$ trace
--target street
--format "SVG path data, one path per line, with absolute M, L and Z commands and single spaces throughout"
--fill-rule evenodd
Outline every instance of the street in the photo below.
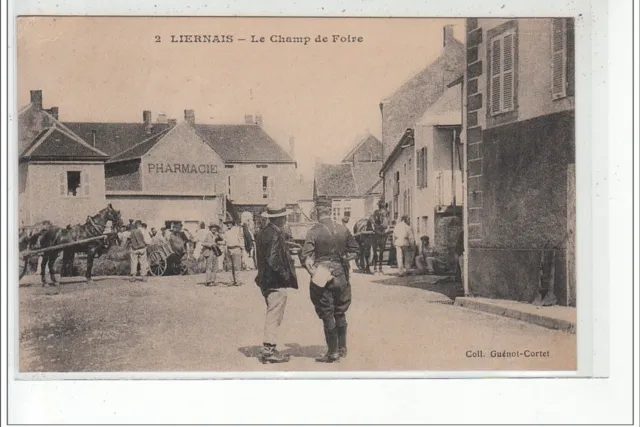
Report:
M 404 279 L 352 274 L 353 302 L 349 315 L 349 357 L 333 364 L 318 364 L 313 359 L 325 351 L 322 323 L 316 316 L 309 298 L 308 277 L 305 271 L 298 269 L 300 289 L 290 291 L 284 321 L 280 331 L 279 349 L 292 355 L 287 364 L 263 365 L 256 360 L 261 348 L 265 303 L 253 280 L 256 272 L 240 272 L 241 286 L 204 287 L 204 275 L 149 278 L 148 282 L 131 283 L 125 278 L 98 278 L 88 287 L 81 278 L 62 278 L 61 294 L 50 295 L 38 284 L 38 276 L 24 277 L 20 288 L 20 372 L 217 371 L 377 371 L 398 370 L 421 371 L 482 370 L 576 370 L 576 336 L 505 318 L 430 301 L 430 292 L 414 287 L 402 285 Z M 219 273 L 222 281 L 231 282 L 229 273 Z M 512 352 L 512 357 L 503 357 L 505 352 Z

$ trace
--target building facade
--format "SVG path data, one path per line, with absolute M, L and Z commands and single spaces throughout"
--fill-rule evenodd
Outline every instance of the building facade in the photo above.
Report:
M 448 228 L 439 226 L 440 222 L 456 215 L 461 225 L 463 200 L 462 181 L 462 153 L 459 139 L 462 123 L 461 87 L 465 53 L 464 45 L 453 37 L 453 26 L 445 26 L 442 54 L 415 76 L 405 83 L 388 99 L 381 104 L 382 114 L 383 142 L 385 149 L 385 161 L 381 170 L 384 181 L 384 197 L 392 217 L 397 220 L 405 215 L 410 218 L 412 230 L 416 236 L 428 236 L 436 246 L 451 247 Z
M 32 91 L 32 102 L 21 110 L 19 115 L 20 175 L 20 219 L 23 226 L 47 219 L 61 225 L 82 221 L 109 203 L 121 211 L 124 218 L 142 219 L 152 227 L 159 228 L 179 220 L 193 230 L 199 221 L 220 221 L 231 213 L 237 217 L 243 212 L 261 212 L 267 204 L 277 200 L 295 207 L 299 191 L 292 191 L 298 184 L 295 160 L 283 149 L 256 123 L 233 125 L 196 124 L 194 110 L 185 110 L 184 121 L 178 123 L 161 113 L 154 124 L 151 111 L 143 110 L 142 121 L 122 123 L 104 122 L 60 122 L 57 107 L 42 109 L 42 91 Z
M 58 108 L 44 109 L 42 91 L 31 91 L 31 102 L 20 111 L 18 116 L 19 172 L 19 216 L 20 226 L 27 226 L 46 220 L 63 225 L 80 223 L 106 206 L 104 174 L 104 164 L 109 155 L 88 144 L 58 120 Z
M 346 216 L 349 220 L 347 225 L 351 230 L 357 220 L 370 216 L 376 208 L 376 201 L 382 197 L 382 182 L 379 173 L 382 163 L 382 143 L 374 136 L 368 133 L 364 136 L 359 137 L 353 147 L 345 157 L 340 164 L 318 164 L 315 169 L 314 176 L 313 196 L 314 200 L 320 196 L 329 198 L 332 202 L 332 220 L 339 222 Z
M 563 305 L 575 305 L 575 197 L 574 32 L 572 19 L 467 19 L 467 63 L 465 75 L 466 109 L 463 115 L 466 138 L 467 178 L 467 240 L 468 287 L 472 295 L 531 302 L 542 294 Z

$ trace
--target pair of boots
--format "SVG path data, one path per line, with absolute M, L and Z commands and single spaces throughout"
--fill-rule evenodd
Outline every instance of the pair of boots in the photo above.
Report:
M 327 342 L 328 349 L 326 354 L 320 357 L 316 358 L 316 361 L 322 363 L 331 363 L 338 362 L 341 358 L 345 358 L 347 354 L 346 336 L 347 328 L 346 326 L 339 326 L 329 330 L 324 328 L 326 342 Z
M 286 354 L 279 353 L 276 349 L 276 344 L 263 343 L 263 348 L 260 357 L 260 362 L 264 364 L 273 363 L 285 363 L 290 360 L 290 356 Z

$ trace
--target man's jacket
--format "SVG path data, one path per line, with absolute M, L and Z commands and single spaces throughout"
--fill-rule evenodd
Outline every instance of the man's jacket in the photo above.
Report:
M 290 288 L 298 289 L 298 285 L 297 278 L 294 266 L 294 262 L 288 250 L 283 231 L 271 223 L 268 223 L 256 236 L 256 260 L 258 271 L 255 281 L 261 289 Z
M 308 231 L 305 242 L 301 251 L 301 260 L 304 265 L 309 257 L 314 260 L 314 264 L 323 263 L 328 267 L 334 276 L 348 275 L 348 263 L 345 258 L 349 253 L 354 254 L 359 254 L 360 247 L 355 239 L 346 226 L 335 223 L 329 218 L 323 218 Z

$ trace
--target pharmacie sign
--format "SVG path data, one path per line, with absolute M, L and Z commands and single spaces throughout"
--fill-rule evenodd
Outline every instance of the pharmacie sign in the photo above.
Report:
M 177 173 L 186 174 L 217 174 L 217 165 L 211 164 L 175 163 L 172 164 L 168 163 L 151 163 L 147 165 L 149 174 L 179 174 Z

